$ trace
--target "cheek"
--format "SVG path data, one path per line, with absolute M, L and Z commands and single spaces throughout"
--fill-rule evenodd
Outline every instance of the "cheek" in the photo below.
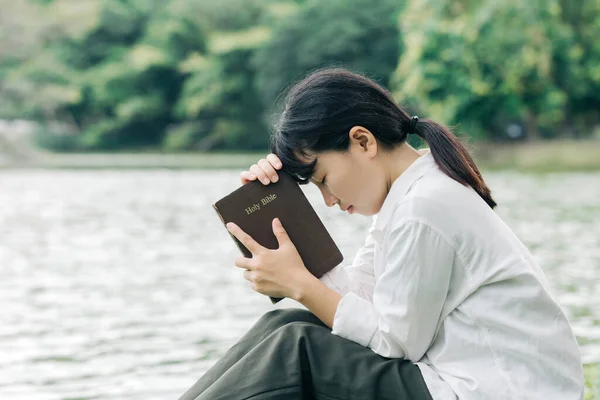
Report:
M 359 207 L 364 207 L 370 209 L 377 207 L 381 200 L 382 194 L 382 190 L 385 186 L 371 175 L 369 174 L 360 174 L 349 181 L 353 190 L 349 193 L 349 197 L 346 201 Z
M 341 169 L 344 173 L 335 177 L 336 186 L 334 187 L 332 182 L 332 194 L 340 199 L 344 205 L 354 205 L 357 209 L 366 211 L 380 208 L 382 201 L 382 195 L 385 199 L 385 182 L 377 178 L 377 173 L 366 168 L 361 168 L 355 165 L 347 165 L 346 168 Z
M 361 198 L 364 203 L 365 207 L 369 209 L 373 214 L 378 213 L 384 201 L 387 194 L 385 187 L 386 187 L 385 182 L 370 178 L 364 185 L 362 192 Z

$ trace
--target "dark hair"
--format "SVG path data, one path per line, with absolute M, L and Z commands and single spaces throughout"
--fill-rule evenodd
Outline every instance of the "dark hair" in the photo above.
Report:
M 342 68 L 319 70 L 310 74 L 292 87 L 288 93 L 284 106 L 271 138 L 271 151 L 281 159 L 285 171 L 291 173 L 301 185 L 308 183 L 314 171 L 316 158 L 309 163 L 298 158 L 298 154 L 303 156 L 322 151 L 347 151 L 350 145 L 349 132 L 353 126 L 363 126 L 372 133 L 380 145 L 389 150 L 406 141 L 411 120 L 411 116 L 398 106 L 388 91 L 370 79 Z M 490 192 L 473 160 L 459 139 L 441 124 L 425 119 L 417 123 L 414 132 L 428 143 L 435 162 L 449 177 L 466 186 L 472 187 L 492 209 L 496 206 Z

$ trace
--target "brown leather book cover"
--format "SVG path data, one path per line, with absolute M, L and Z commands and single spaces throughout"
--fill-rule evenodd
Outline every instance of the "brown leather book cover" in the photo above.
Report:
M 264 247 L 271 249 L 278 249 L 278 243 L 272 229 L 272 222 L 275 217 L 279 218 L 284 228 L 295 246 L 305 265 L 310 272 L 318 278 L 342 262 L 343 257 L 340 251 L 298 184 L 290 174 L 280 170 L 278 174 L 279 178 L 277 182 L 264 185 L 257 180 L 247 183 L 221 199 L 215 202 L 213 206 L 223 223 L 233 222 Z M 230 233 L 236 244 L 246 257 L 252 257 L 251 252 Z M 271 297 L 271 301 L 274 304 L 283 299 Z

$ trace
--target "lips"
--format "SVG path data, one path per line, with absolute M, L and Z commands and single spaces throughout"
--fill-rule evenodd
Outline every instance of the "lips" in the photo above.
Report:
M 349 212 L 351 215 L 353 211 L 354 210 L 352 205 L 347 206 L 349 207 L 343 208 L 340 203 L 340 210 L 344 212 Z

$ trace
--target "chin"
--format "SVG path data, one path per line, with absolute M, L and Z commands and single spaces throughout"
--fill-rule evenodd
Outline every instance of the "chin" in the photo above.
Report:
M 375 215 L 379 213 L 381 208 L 380 206 L 379 208 L 375 209 L 371 209 L 365 212 L 359 211 L 354 212 L 356 213 L 365 216 L 370 217 Z
M 376 214 L 376 212 L 360 210 L 354 210 L 353 214 L 356 214 L 368 217 Z

